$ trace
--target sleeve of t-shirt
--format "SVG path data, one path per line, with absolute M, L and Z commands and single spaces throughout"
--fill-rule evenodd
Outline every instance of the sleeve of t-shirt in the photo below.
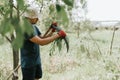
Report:
M 32 38 L 37 35 L 39 35 L 37 36 L 41 35 L 41 33 L 37 27 L 35 26 L 34 25 L 32 32 L 30 34 L 26 33 L 25 32 L 25 36 L 24 34 L 26 40 L 28 40 Z M 36 32 L 37 30 L 37 34 Z
M 37 35 L 35 32 L 34 28 L 32 26 L 32 29 L 30 33 L 27 33 L 27 31 L 24 35 L 25 40 L 28 40 Z
M 28 40 L 35 36 L 35 34 L 33 33 L 27 34 L 29 33 L 26 33 L 24 34 L 25 40 Z
M 42 34 L 40 30 L 36 27 L 36 28 L 38 35 L 41 35 Z

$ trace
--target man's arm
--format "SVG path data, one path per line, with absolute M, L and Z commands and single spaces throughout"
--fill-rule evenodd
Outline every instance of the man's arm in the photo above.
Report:
M 46 45 L 52 42 L 56 39 L 60 37 L 60 35 L 58 34 L 54 34 L 56 35 L 50 36 L 52 37 L 42 38 L 38 36 L 34 36 L 34 37 L 30 39 L 30 41 L 40 45 Z
M 54 32 L 50 31 L 47 35 L 42 35 L 44 36 L 39 35 L 39 37 L 43 39 L 44 38 L 51 37 L 52 36 Z
M 49 28 L 43 36 L 40 35 L 41 38 L 46 38 L 52 36 L 56 29 L 51 27 L 49 27 Z M 53 23 L 51 26 L 54 25 Z

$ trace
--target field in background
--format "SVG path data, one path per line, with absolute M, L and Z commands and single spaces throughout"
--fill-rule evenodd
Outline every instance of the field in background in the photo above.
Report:
M 51 45 L 51 44 L 45 46 L 41 46 L 41 55 L 43 71 L 43 78 L 42 80 L 84 80 L 120 80 L 120 52 L 120 32 L 119 30 L 115 32 L 115 35 L 112 49 L 112 53 L 110 56 L 110 46 L 112 38 L 113 31 L 109 30 L 96 30 L 96 31 L 89 33 L 85 32 L 80 34 L 79 38 L 78 39 L 77 34 L 73 33 L 68 33 L 70 46 L 70 49 L 68 53 L 67 54 L 65 44 L 62 48 L 62 50 L 60 53 L 57 49 L 52 56 L 49 56 L 49 52 Z M 5 43 L 0 45 L 0 80 L 5 80 L 10 73 L 11 73 L 12 67 L 12 54 L 10 46 L 10 44 L 5 41 Z M 21 72 L 19 68 L 19 74 L 20 79 L 18 80 L 21 80 Z

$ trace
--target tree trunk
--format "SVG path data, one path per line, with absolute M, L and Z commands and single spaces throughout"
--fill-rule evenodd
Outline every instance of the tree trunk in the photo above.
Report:
M 13 47 L 13 70 L 17 69 L 16 68 L 19 64 L 18 65 L 19 61 L 19 50 L 15 50 Z M 18 72 L 18 69 L 14 72 L 12 80 L 18 80 L 18 74 L 17 76 Z

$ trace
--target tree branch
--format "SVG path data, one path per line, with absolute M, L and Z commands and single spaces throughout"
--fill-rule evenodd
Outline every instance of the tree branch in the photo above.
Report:
M 0 13 L 4 16 L 4 14 L 0 9 Z
M 12 42 L 12 40 L 6 36 L 5 37 L 11 44 Z
M 14 18 L 13 17 L 13 0 L 9 0 L 10 6 L 10 19 Z
M 13 9 L 14 7 L 17 11 L 19 9 L 13 5 Z
M 21 13 L 20 16 L 22 16 L 26 10 L 27 9 L 27 5 Z
M 15 72 L 21 67 L 20 63 L 11 73 L 7 78 L 6 80 L 7 80 L 11 79 L 9 78 L 12 77 L 13 74 L 15 77 L 19 77 L 18 76 Z

